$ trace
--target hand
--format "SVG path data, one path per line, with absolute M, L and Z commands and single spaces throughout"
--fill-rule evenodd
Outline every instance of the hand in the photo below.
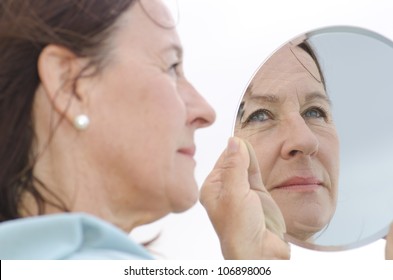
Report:
M 386 237 L 386 241 L 385 256 L 386 260 L 393 260 L 393 224 L 391 224 L 389 232 L 387 236 Z
M 250 144 L 234 137 L 229 140 L 227 149 L 221 155 L 212 171 L 203 184 L 201 192 L 201 203 L 205 208 L 220 240 L 222 252 L 225 259 L 290 259 L 290 246 L 282 239 L 285 232 L 285 222 L 279 209 L 269 193 L 264 187 L 255 153 Z

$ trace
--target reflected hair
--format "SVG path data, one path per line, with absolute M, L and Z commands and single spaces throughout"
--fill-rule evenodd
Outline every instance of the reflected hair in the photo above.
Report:
M 326 92 L 326 85 L 325 80 L 321 66 L 318 58 L 316 53 L 308 41 L 304 40 L 304 41 L 297 45 L 297 47 L 301 48 L 304 51 L 312 58 L 317 67 L 321 80 L 321 82 Z
M 308 54 L 313 60 L 317 67 L 319 75 L 320 75 L 321 82 L 323 86 L 326 93 L 327 95 L 327 90 L 325 80 L 319 60 L 316 53 L 308 41 L 304 40 L 302 42 L 296 45 L 296 47 L 298 47 Z M 247 87 L 245 91 L 236 116 L 236 123 L 240 123 L 241 120 L 244 114 L 244 107 L 246 98 L 252 93 L 252 80 Z M 295 54 L 292 50 L 293 55 L 298 59 Z M 262 70 L 263 64 L 260 69 L 258 71 Z M 307 71 L 309 70 L 305 67 Z M 300 59 L 299 62 L 301 63 Z

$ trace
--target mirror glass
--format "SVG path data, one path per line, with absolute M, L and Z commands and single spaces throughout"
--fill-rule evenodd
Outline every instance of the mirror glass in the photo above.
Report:
M 369 30 L 346 26 L 336 26 L 323 28 L 302 34 L 286 43 L 277 50 L 261 65 L 247 85 L 240 101 L 234 128 L 234 135 L 247 140 L 252 144 L 257 155 L 264 184 L 282 211 L 287 227 L 287 240 L 298 245 L 311 249 L 336 251 L 358 247 L 372 242 L 385 236 L 393 219 L 393 107 L 393 43 L 388 39 Z

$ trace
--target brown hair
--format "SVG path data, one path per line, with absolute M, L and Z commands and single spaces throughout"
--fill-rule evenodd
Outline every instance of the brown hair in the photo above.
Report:
M 130 7 L 134 0 L 0 0 L 0 7 L 0 222 L 20 217 L 21 199 L 23 194 L 28 193 L 33 197 L 37 205 L 39 214 L 44 214 L 44 203 L 49 203 L 65 211 L 66 208 L 58 197 L 52 194 L 57 203 L 47 201 L 38 190 L 36 184 L 46 187 L 32 174 L 37 155 L 32 154 L 34 140 L 34 124 L 32 118 L 33 103 L 35 92 L 40 83 L 37 68 L 38 59 L 43 48 L 50 44 L 60 45 L 70 50 L 80 57 L 86 57 L 90 59 L 90 64 L 85 68 L 95 67 L 99 70 L 104 60 L 103 51 L 110 33 L 116 21 L 122 13 Z

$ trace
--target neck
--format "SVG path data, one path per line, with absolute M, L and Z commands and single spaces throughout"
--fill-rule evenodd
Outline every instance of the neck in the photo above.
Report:
M 44 149 L 35 165 L 34 172 L 34 176 L 44 185 L 34 184 L 47 202 L 44 205 L 44 214 L 49 214 L 58 213 L 66 211 L 71 212 L 83 212 L 96 216 L 113 224 L 126 232 L 130 232 L 134 228 L 140 225 L 152 222 L 163 216 L 158 216 L 156 212 L 144 209 L 144 204 L 139 197 L 133 195 L 131 186 L 126 196 L 124 193 L 117 193 L 114 186 L 124 185 L 124 182 L 113 176 L 98 166 L 90 160 L 82 144 L 78 141 L 63 143 L 65 138 L 61 136 L 61 132 L 59 129 L 58 135 L 54 137 L 49 145 Z M 35 201 L 31 196 L 25 195 L 22 203 L 24 216 L 38 215 L 38 210 Z

